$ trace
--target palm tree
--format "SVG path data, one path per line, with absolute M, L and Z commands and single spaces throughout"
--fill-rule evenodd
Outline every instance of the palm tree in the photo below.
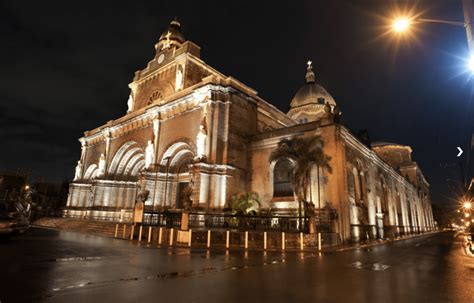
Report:
M 331 157 L 325 154 L 323 150 L 324 144 L 320 136 L 313 136 L 311 137 L 296 137 L 289 139 L 282 139 L 279 143 L 277 147 L 272 153 L 270 157 L 270 162 L 277 161 L 281 159 L 289 159 L 293 164 L 293 177 L 292 182 L 293 190 L 296 195 L 298 202 L 299 223 L 300 229 L 302 226 L 302 205 L 303 203 L 306 210 L 310 203 L 306 199 L 311 183 L 311 170 L 313 166 L 317 166 L 319 178 L 319 168 L 325 169 L 331 173 L 332 169 L 329 163 Z M 319 187 L 318 189 L 318 197 L 319 195 Z M 319 179 L 318 180 L 318 187 L 319 185 Z
M 229 205 L 232 214 L 237 216 L 229 218 L 229 223 L 232 225 L 238 225 L 239 229 L 243 229 L 249 227 L 249 224 L 253 222 L 255 225 L 255 220 L 251 220 L 247 215 L 255 215 L 258 213 L 260 206 L 260 199 L 257 193 L 253 192 L 244 192 L 246 193 L 234 194 L 232 197 L 232 199 Z
M 260 199 L 257 193 L 253 192 L 244 192 L 246 193 L 234 194 L 230 203 L 231 213 L 239 215 L 256 214 L 261 206 Z

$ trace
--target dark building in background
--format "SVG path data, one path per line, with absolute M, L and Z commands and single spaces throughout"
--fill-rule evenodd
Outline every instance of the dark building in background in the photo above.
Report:
M 42 180 L 38 180 L 31 185 L 32 190 L 33 188 L 34 195 L 33 199 L 36 206 L 37 214 L 40 215 L 60 215 L 62 208 L 66 206 L 67 197 L 69 185 L 69 182 L 66 180 L 61 183 L 56 183 L 46 182 Z
M 0 172 L 0 200 L 9 200 L 13 196 L 20 194 L 24 189 L 28 181 L 29 175 L 28 173 L 18 172 Z

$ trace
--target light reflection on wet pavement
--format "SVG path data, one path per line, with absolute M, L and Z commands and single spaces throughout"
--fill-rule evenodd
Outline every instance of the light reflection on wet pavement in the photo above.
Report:
M 291 302 L 295 301 L 340 302 L 474 302 L 474 259 L 465 255 L 461 246 L 461 239 L 454 240 L 451 233 L 435 234 L 368 248 L 323 254 L 308 252 L 286 252 L 232 251 L 228 253 L 222 251 L 190 250 L 186 248 L 158 249 L 121 240 L 109 239 L 62 231 L 34 229 L 28 235 L 0 243 L 0 302 L 7 302 L 149 302 L 153 301 L 168 302 Z

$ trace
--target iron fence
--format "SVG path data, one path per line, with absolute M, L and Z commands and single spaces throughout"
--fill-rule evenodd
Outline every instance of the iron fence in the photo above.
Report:
M 195 230 L 204 229 L 222 230 L 247 231 L 266 231 L 287 232 L 292 233 L 301 232 L 308 233 L 312 222 L 316 232 L 325 233 L 332 233 L 336 231 L 337 216 L 333 212 L 323 211 L 316 211 L 313 217 L 304 217 L 285 215 L 268 214 L 262 215 L 241 215 L 225 213 L 190 212 L 188 218 L 188 227 Z M 182 211 L 158 210 L 145 209 L 143 217 L 142 225 L 147 226 L 160 226 L 170 228 L 181 228 L 182 215 Z M 118 221 L 117 217 L 101 216 L 94 215 L 92 220 Z M 81 219 L 92 219 L 89 216 L 68 214 L 67 217 Z
M 294 216 L 275 216 L 253 215 L 212 214 L 197 213 L 189 213 L 189 227 L 195 229 L 218 229 L 241 230 L 281 231 L 286 232 L 307 232 L 309 219 L 308 217 L 302 217 L 300 222 L 300 217 Z
M 148 226 L 162 226 L 170 228 L 177 228 L 181 227 L 181 220 L 182 216 L 181 212 L 145 212 L 143 218 L 142 224 Z

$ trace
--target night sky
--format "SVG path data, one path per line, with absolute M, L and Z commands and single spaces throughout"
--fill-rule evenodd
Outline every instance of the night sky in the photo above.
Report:
M 0 101 L 0 170 L 33 169 L 33 178 L 42 177 L 56 182 L 73 177 L 75 165 L 81 153 L 78 140 L 84 132 L 125 114 L 130 83 L 136 70 L 144 68 L 154 55 L 154 45 L 173 17 L 178 17 L 185 37 L 201 46 L 201 59 L 223 73 L 234 77 L 258 91 L 260 96 L 286 113 L 293 95 L 304 82 L 306 60 L 312 60 L 318 82 L 326 88 L 342 109 L 344 123 L 353 130 L 368 129 L 372 141 L 396 142 L 413 146 L 415 158 L 431 185 L 434 203 L 442 203 L 454 198 L 452 188 L 454 179 L 459 178 L 458 169 L 450 167 L 456 162 L 457 146 L 466 146 L 469 129 L 473 125 L 474 106 L 471 101 L 473 81 L 465 66 L 468 52 L 465 33 L 462 27 L 419 23 L 411 39 L 396 40 L 392 34 L 386 34 L 386 18 L 397 8 L 412 8 L 424 18 L 462 20 L 461 0 L 390 1 L 371 0 L 310 0 L 304 1 L 146 1 L 109 2 L 101 1 L 0 1 L 1 62 Z

